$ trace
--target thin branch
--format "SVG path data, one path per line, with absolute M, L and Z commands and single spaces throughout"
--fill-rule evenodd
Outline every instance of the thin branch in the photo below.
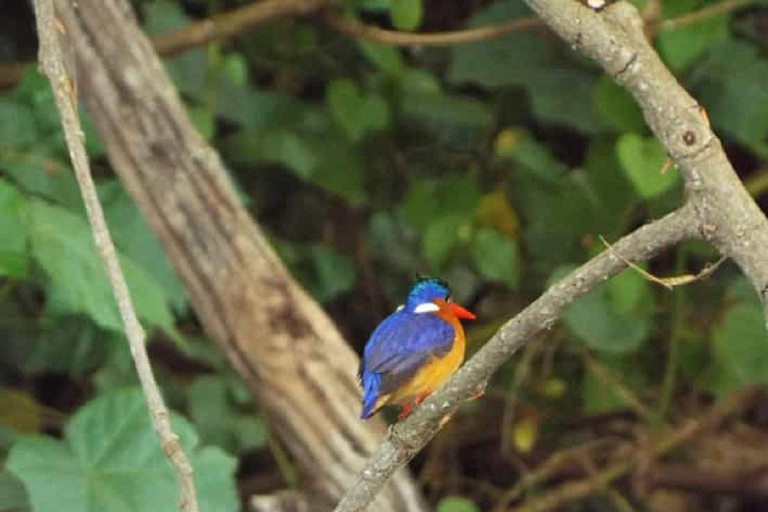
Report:
M 625 263 L 609 251 L 605 251 L 551 287 L 539 298 L 506 324 L 440 389 L 430 397 L 407 419 L 391 428 L 388 436 L 367 463 L 350 489 L 336 508 L 336 512 L 357 512 L 365 509 L 395 470 L 408 462 L 435 434 L 446 420 L 462 402 L 484 387 L 491 375 L 514 353 L 525 343 L 539 333 L 551 328 L 560 316 L 564 308 L 598 284 L 625 268 Z M 648 224 L 619 240 L 614 247 L 630 260 L 636 261 L 646 259 L 682 240 L 696 236 L 695 230 L 696 222 L 695 212 L 689 204 L 657 221 Z
M 301 15 L 338 4 L 341 0 L 265 0 L 256 2 L 215 15 L 211 17 L 194 22 L 182 28 L 158 35 L 152 38 L 152 43 L 159 54 L 165 56 L 173 56 L 194 47 L 206 44 L 210 42 L 229 38 L 243 33 L 257 25 L 285 17 Z
M 393 46 L 448 46 L 495 38 L 513 32 L 525 30 L 537 27 L 544 27 L 543 23 L 536 17 L 528 17 L 516 19 L 508 22 L 476 28 L 462 30 L 430 33 L 414 33 L 384 29 L 363 23 L 336 13 L 329 13 L 325 18 L 328 25 L 340 32 L 355 38 Z
M 38 34 L 40 42 L 39 59 L 41 69 L 51 83 L 75 174 L 84 201 L 96 248 L 105 265 L 109 281 L 118 307 L 137 372 L 147 403 L 152 423 L 162 449 L 175 471 L 180 489 L 180 509 L 190 512 L 199 511 L 193 479 L 193 470 L 171 426 L 168 413 L 152 371 L 145 346 L 145 334 L 136 315 L 124 276 L 121 270 L 114 245 L 111 239 L 92 177 L 83 141 L 84 136 L 77 110 L 76 98 L 73 93 L 75 88 L 66 68 L 58 33 L 66 30 L 56 17 L 52 0 L 34 0 Z
M 703 21 L 710 18 L 725 14 L 733 10 L 756 3 L 756 0 L 725 0 L 719 3 L 706 6 L 699 10 L 676 17 L 662 22 L 659 27 L 659 31 L 675 30 Z

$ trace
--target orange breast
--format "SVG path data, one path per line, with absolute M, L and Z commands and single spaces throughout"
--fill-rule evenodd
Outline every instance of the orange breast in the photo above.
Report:
M 425 393 L 431 393 L 436 389 L 456 371 L 463 361 L 465 352 L 465 334 L 462 326 L 458 319 L 447 308 L 441 305 L 441 310 L 434 313 L 454 328 L 455 336 L 451 350 L 445 356 L 431 360 L 415 373 L 413 377 L 400 388 L 387 397 L 387 402 L 406 403 L 410 402 L 415 398 Z

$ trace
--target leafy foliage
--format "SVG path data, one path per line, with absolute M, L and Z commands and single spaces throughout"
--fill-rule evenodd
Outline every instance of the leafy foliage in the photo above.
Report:
M 23 438 L 15 445 L 9 456 L 7 467 L 25 483 L 34 510 L 41 512 L 54 511 L 75 512 L 109 510 L 136 511 L 173 510 L 177 509 L 178 491 L 175 477 L 156 441 L 141 390 L 132 389 L 102 395 L 79 411 L 68 424 L 63 441 L 39 436 Z M 201 509 L 236 511 L 238 506 L 232 478 L 236 461 L 216 448 L 200 448 L 193 428 L 180 417 L 173 417 L 173 423 L 183 448 L 190 456 L 194 468 Z
M 358 350 L 377 321 L 398 304 L 416 273 L 434 273 L 450 281 L 454 298 L 479 314 L 468 331 L 470 351 L 552 282 L 605 248 L 598 237 L 611 241 L 678 206 L 684 199 L 679 173 L 651 134 L 630 94 L 544 30 L 523 30 L 448 48 L 397 48 L 346 37 L 313 16 L 271 22 L 229 41 L 192 48 L 164 62 L 196 128 L 222 155 L 240 197 L 266 231 L 292 273 L 327 309 Z M 176 498 L 172 477 L 160 456 L 137 391 L 121 391 L 135 380 L 112 296 L 91 239 L 47 82 L 31 68 L 16 86 L 0 94 L 0 409 L 20 411 L 0 418 L 0 455 L 12 472 L 0 471 L 0 502 L 20 510 L 171 510 Z M 668 293 L 628 269 L 571 305 L 548 337 L 545 353 L 524 354 L 497 375 L 485 400 L 468 406 L 455 420 L 478 418 L 481 407 L 500 428 L 488 428 L 500 465 L 510 456 L 525 459 L 573 443 L 571 425 L 592 414 L 609 414 L 630 408 L 625 391 L 658 412 L 660 421 L 678 417 L 675 404 L 725 394 L 751 382 L 768 383 L 765 323 L 750 288 L 726 265 L 711 278 Z M 271 471 L 290 483 L 291 468 L 247 393 L 230 375 L 226 363 L 200 332 L 183 290 L 152 231 L 113 172 L 86 117 L 85 136 L 110 227 L 168 399 L 190 419 L 173 418 L 195 463 L 202 495 L 213 511 L 237 507 L 232 481 L 236 456 L 245 488 L 256 471 Z M 658 52 L 679 80 L 700 101 L 740 175 L 763 203 L 768 152 L 768 61 L 765 36 L 759 29 L 768 19 L 765 2 L 714 15 L 715 0 L 661 1 L 660 19 L 647 27 Z M 390 29 L 429 32 L 495 25 L 532 15 L 518 0 L 437 3 L 420 0 L 352 0 L 343 7 L 346 16 Z M 439 512 L 486 511 L 500 479 L 475 490 L 476 476 L 462 458 L 448 478 L 431 478 L 429 457 L 420 465 Z M 222 12 L 244 2 L 185 0 L 134 0 L 146 32 L 158 34 Z M 716 255 L 704 244 L 685 244 L 651 262 L 645 270 L 663 276 L 695 273 Z M 21 61 L 33 31 L 0 35 L 1 45 Z M 584 350 L 624 387 L 622 392 L 584 362 Z M 501 394 L 520 397 L 521 406 L 496 406 Z M 7 14 L 24 19 L 24 2 Z M 671 407 L 663 404 L 669 386 Z

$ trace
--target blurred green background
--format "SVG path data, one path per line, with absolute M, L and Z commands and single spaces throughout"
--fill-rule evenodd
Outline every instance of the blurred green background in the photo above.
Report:
M 350 38 L 315 16 L 269 22 L 233 39 L 190 49 L 165 63 L 196 127 L 221 154 L 242 198 L 294 275 L 326 309 L 358 352 L 374 326 L 400 302 L 418 272 L 441 276 L 451 284 L 455 299 L 479 314 L 468 333 L 472 352 L 558 276 L 605 249 L 600 236 L 611 241 L 682 204 L 682 182 L 674 166 L 661 174 L 666 157 L 630 96 L 541 25 L 469 44 L 397 48 Z M 130 474 L 94 501 L 88 510 L 114 510 L 121 492 L 133 493 L 150 481 L 175 504 L 175 483 L 146 452 L 153 440 L 109 288 L 92 244 L 47 81 L 30 65 L 17 83 L 0 92 L 0 457 L 8 467 L 0 473 L 0 511 L 30 510 L 29 498 L 63 512 L 83 510 L 56 491 L 72 485 L 68 464 L 84 464 L 100 478 L 119 468 Z M 629 269 L 570 307 L 559 325 L 503 368 L 482 400 L 468 404 L 414 465 L 427 496 L 440 512 L 496 511 L 519 476 L 561 448 L 601 438 L 602 419 L 626 418 L 632 432 L 651 432 L 748 383 L 768 383 L 768 343 L 757 295 L 729 261 L 708 278 L 668 292 Z M 157 242 L 112 171 L 92 128 L 86 123 L 87 141 L 104 207 L 140 315 L 151 336 L 149 348 L 161 384 L 193 452 L 193 464 L 216 473 L 220 481 L 205 482 L 204 510 L 235 511 L 241 498 L 295 484 L 294 470 L 246 392 L 201 330 Z M 700 101 L 748 191 L 765 207 L 768 187 L 768 1 L 661 0 L 657 11 L 640 1 L 656 49 L 684 86 Z M 491 25 L 532 15 L 518 0 L 351 0 L 337 11 L 389 30 L 435 32 Z M 146 32 L 157 35 L 247 3 L 239 0 L 133 0 Z M 34 19 L 27 2 L 1 2 L 0 61 L 12 63 L 35 59 Z M 659 276 L 694 274 L 719 256 L 703 242 L 689 242 L 663 254 L 644 267 Z M 572 510 L 621 510 L 632 498 L 593 497 Z M 733 511 L 766 510 L 768 500 L 738 499 Z M 119 510 L 161 510 L 147 496 Z M 749 420 L 768 444 L 768 414 Z M 122 427 L 106 413 L 114 408 L 126 411 Z M 635 511 L 651 507 L 635 499 Z M 123 426 L 133 434 L 115 438 Z

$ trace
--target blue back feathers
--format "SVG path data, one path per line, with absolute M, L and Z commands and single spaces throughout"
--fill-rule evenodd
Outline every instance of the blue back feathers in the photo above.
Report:
M 372 334 L 365 348 L 359 374 L 364 396 L 361 417 L 366 419 L 376 412 L 376 402 L 380 396 L 393 392 L 415 374 L 417 370 L 432 357 L 442 357 L 452 348 L 456 333 L 451 325 L 434 314 L 418 314 L 413 311 L 418 305 L 438 299 L 445 299 L 451 294 L 445 282 L 432 278 L 426 278 L 416 283 L 410 291 L 403 309 L 397 311 L 385 319 Z

